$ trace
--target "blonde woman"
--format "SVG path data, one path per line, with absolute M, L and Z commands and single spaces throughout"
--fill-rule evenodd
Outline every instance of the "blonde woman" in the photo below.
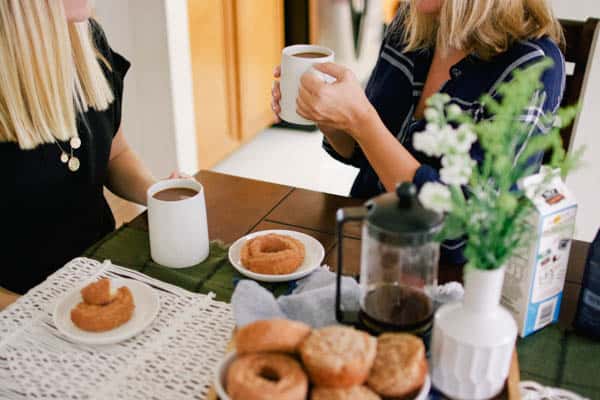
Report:
M 351 196 L 367 198 L 393 189 L 398 182 L 412 181 L 420 188 L 425 182 L 439 179 L 440 160 L 428 157 L 412 148 L 412 135 L 425 129 L 424 112 L 426 101 L 432 94 L 439 92 L 448 94 L 454 103 L 470 113 L 478 120 L 488 117 L 478 100 L 484 92 L 495 96 L 498 84 L 511 79 L 511 72 L 547 57 L 554 61 L 554 66 L 543 75 L 543 88 L 534 96 L 523 120 L 531 126 L 531 135 L 543 133 L 550 128 L 542 124 L 539 117 L 544 112 L 555 111 L 560 104 L 565 83 L 564 60 L 559 48 L 563 40 L 562 31 L 545 0 L 412 0 L 403 2 L 384 39 L 376 65 L 364 92 L 351 71 L 337 64 L 322 64 L 318 69 L 337 78 L 335 84 L 325 84 L 311 73 L 303 76 L 297 104 L 298 114 L 317 122 L 325 137 L 323 145 L 326 151 L 338 160 L 360 169 L 351 191 Z M 442 247 L 444 255 L 448 261 L 461 262 L 460 243 L 450 243 Z M 276 84 L 273 90 L 273 111 L 279 115 L 280 88 Z M 483 156 L 481 147 L 476 142 L 471 151 L 472 158 L 480 162 Z M 540 163 L 539 157 L 531 162 Z M 279 76 L 279 67 L 274 74 Z
M 0 5 L 0 144 L 0 213 L 1 217 L 0 246 L 0 286 L 12 293 L 0 293 L 0 309 L 14 300 L 17 293 L 21 294 L 40 282 L 70 259 L 79 255 L 89 246 L 113 229 L 115 221 L 103 194 L 104 186 L 125 199 L 141 204 L 145 203 L 145 191 L 155 180 L 130 148 L 120 128 L 123 80 L 130 65 L 123 57 L 112 51 L 99 25 L 90 18 L 90 6 L 87 0 L 1 0 Z

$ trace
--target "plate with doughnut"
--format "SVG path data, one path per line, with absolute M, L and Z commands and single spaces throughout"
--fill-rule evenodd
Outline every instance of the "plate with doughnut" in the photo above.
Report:
M 281 282 L 299 279 L 309 274 L 321 265 L 326 252 L 320 242 L 311 236 L 300 232 L 288 230 L 264 230 L 244 236 L 231 245 L 229 252 L 229 259 L 233 266 L 242 274 L 252 279 L 265 282 Z
M 130 338 L 144 330 L 155 318 L 159 310 L 159 298 L 152 288 L 141 282 L 129 279 L 114 279 L 102 278 L 70 292 L 58 301 L 55 307 L 53 316 L 55 327 L 67 338 L 79 343 L 95 345 L 114 344 Z
M 236 351 L 228 353 L 217 367 L 215 373 L 214 388 L 220 400 L 244 400 L 268 398 L 293 400 L 379 400 L 390 398 L 413 400 L 427 400 L 431 386 L 423 342 L 417 337 L 409 334 L 395 333 L 384 334 L 376 338 L 364 332 L 345 326 L 332 326 L 316 329 L 297 321 L 275 319 L 254 322 L 238 330 L 235 337 Z

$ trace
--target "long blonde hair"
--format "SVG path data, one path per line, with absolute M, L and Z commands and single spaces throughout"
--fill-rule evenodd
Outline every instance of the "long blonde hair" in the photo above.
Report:
M 402 7 L 395 23 L 403 24 L 404 32 L 405 50 L 409 51 L 431 47 L 437 44 L 444 53 L 451 48 L 475 53 L 486 60 L 505 51 L 516 41 L 537 38 L 547 35 L 562 47 L 564 38 L 560 24 L 554 16 L 546 0 L 445 0 L 438 15 L 427 15 L 417 12 L 416 3 L 420 0 L 404 0 L 411 5 Z
M 100 65 L 98 52 L 92 41 L 89 22 L 72 23 L 67 21 L 61 0 L 0 0 L 0 142 L 16 142 L 21 149 L 32 149 L 41 144 L 67 140 L 77 136 L 77 115 L 91 108 L 101 111 L 107 109 L 114 100 L 114 96 Z

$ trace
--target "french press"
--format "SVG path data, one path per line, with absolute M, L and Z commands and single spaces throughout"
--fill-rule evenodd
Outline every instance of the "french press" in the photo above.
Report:
M 418 200 L 415 186 L 410 183 L 401 183 L 394 192 L 384 194 L 370 200 L 364 206 L 339 209 L 337 213 L 338 259 L 336 297 L 336 318 L 340 323 L 353 324 L 376 334 L 383 332 L 396 331 L 408 332 L 424 336 L 430 331 L 433 317 L 433 296 L 436 289 L 439 254 L 439 243 L 434 240 L 442 225 L 443 216 L 422 206 Z M 341 308 L 341 290 L 343 266 L 343 227 L 349 221 L 363 221 L 360 270 L 360 311 L 345 310 Z

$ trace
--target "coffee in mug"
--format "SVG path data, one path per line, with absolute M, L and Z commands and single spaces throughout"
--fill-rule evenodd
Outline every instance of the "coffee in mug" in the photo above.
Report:
M 316 52 L 302 52 L 300 53 L 294 54 L 295 57 L 308 58 L 321 58 L 326 57 L 329 55 L 328 54 Z
M 186 199 L 194 196 L 198 194 L 197 190 L 186 188 L 177 187 L 173 188 L 165 189 L 155 193 L 153 196 L 156 199 L 164 201 L 177 201 Z
M 301 76 L 308 71 L 312 71 L 324 81 L 330 83 L 336 80 L 332 77 L 320 72 L 312 68 L 316 64 L 330 62 L 334 62 L 334 52 L 330 49 L 326 47 L 314 45 L 295 45 L 284 48 L 282 52 L 280 87 L 281 93 L 280 108 L 281 106 L 280 118 L 285 121 L 290 123 L 302 125 L 314 125 L 314 122 L 306 119 L 297 114 L 296 109 L 296 102 L 298 95 Z
M 157 182 L 147 190 L 148 220 L 151 258 L 157 263 L 164 266 L 174 268 L 181 268 L 193 266 L 205 260 L 209 254 L 209 242 L 206 207 L 203 186 L 198 182 L 192 179 L 174 179 Z

